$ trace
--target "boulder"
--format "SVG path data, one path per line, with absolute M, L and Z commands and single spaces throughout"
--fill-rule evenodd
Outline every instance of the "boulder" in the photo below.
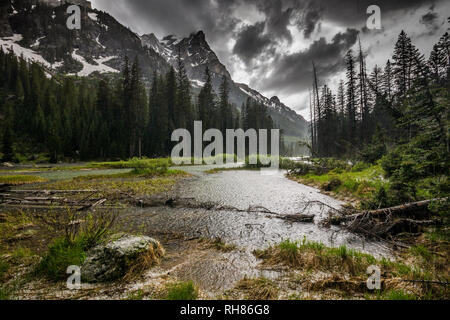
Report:
M 1 165 L 4 167 L 6 167 L 11 168 L 15 166 L 11 163 L 9 162 L 8 162 L 3 162 Z
M 164 255 L 164 249 L 158 241 L 152 238 L 144 236 L 140 236 L 124 235 L 114 241 L 95 247 L 88 252 L 87 257 L 81 269 L 81 277 L 83 282 L 92 283 L 113 281 L 123 277 L 135 266 L 141 264 L 140 268 L 148 267 L 159 262 L 159 258 Z

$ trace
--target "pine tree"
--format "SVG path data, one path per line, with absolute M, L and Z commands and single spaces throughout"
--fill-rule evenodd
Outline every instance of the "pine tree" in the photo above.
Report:
M 10 123 L 7 121 L 4 128 L 3 133 L 3 137 L 2 142 L 3 148 L 2 150 L 3 154 L 2 161 L 7 162 L 12 161 L 14 160 L 13 141 L 13 135 Z
M 138 147 L 138 156 L 142 158 L 142 140 L 144 132 L 148 119 L 148 110 L 147 99 L 144 87 L 141 80 L 138 57 L 133 62 L 130 80 L 130 99 L 127 112 L 129 124 L 128 122 L 130 145 L 130 159 L 135 155 L 135 145 L 137 139 Z
M 181 58 L 181 54 L 179 51 L 177 65 L 178 69 L 177 80 L 177 98 L 176 109 L 177 117 L 175 125 L 178 128 L 185 128 L 192 132 L 193 130 L 193 125 L 194 117 L 192 107 L 190 82 L 186 73 L 185 67 L 183 62 Z
M 198 99 L 199 120 L 203 122 L 203 129 L 215 128 L 215 99 L 212 84 L 211 75 L 208 67 L 206 67 L 205 72 L 205 83 L 199 94 Z
M 178 113 L 177 106 L 177 84 L 175 72 L 173 66 L 169 71 L 166 76 L 166 89 L 165 96 L 168 110 L 169 114 L 169 131 L 171 132 L 176 129 L 178 124 L 178 119 L 182 116 Z
M 393 80 L 392 69 L 391 65 L 390 60 L 388 60 L 385 67 L 384 72 L 383 79 L 383 83 L 382 90 L 386 96 L 386 97 L 390 102 L 392 100 L 393 92 Z
M 345 59 L 347 67 L 347 84 L 346 82 L 347 90 L 346 98 L 347 102 L 346 117 L 348 122 L 347 126 L 346 131 L 348 135 L 347 137 L 348 141 L 355 141 L 356 137 L 356 129 L 357 125 L 356 112 L 356 78 L 355 63 L 352 50 L 349 50 L 347 54 Z
M 393 76 L 396 87 L 396 92 L 400 100 L 406 97 L 408 89 L 409 89 L 411 76 L 410 77 L 411 65 L 411 40 L 403 30 L 402 30 L 395 45 L 393 58 L 392 71 Z
M 220 118 L 220 128 L 223 134 L 225 135 L 226 131 L 226 129 L 231 129 L 232 127 L 232 113 L 229 101 L 229 86 L 228 81 L 225 75 L 224 75 L 222 79 L 222 83 L 219 90 L 220 94 L 219 100 Z

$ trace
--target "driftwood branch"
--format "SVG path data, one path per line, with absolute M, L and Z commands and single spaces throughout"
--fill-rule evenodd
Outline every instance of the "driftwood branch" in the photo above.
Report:
M 56 205 L 60 205 L 74 207 L 82 207 L 77 211 L 83 211 L 95 208 L 105 203 L 107 199 L 99 199 L 91 198 L 98 192 L 94 190 L 10 190 L 0 191 L 0 204 L 8 206 L 14 205 L 27 206 L 29 205 L 43 207 L 48 207 Z M 77 199 L 71 196 L 74 195 L 83 195 L 83 199 Z
M 431 200 L 428 200 L 405 204 L 389 208 L 367 211 L 360 213 L 335 217 L 331 218 L 331 223 L 336 225 L 345 222 L 353 221 L 358 219 L 370 217 L 371 218 L 384 218 L 390 215 L 395 216 L 403 216 L 419 218 L 424 218 L 429 217 L 431 213 L 428 209 L 428 205 L 434 201 L 437 201 L 441 199 L 435 199 Z
M 334 225 L 341 225 L 350 231 L 362 234 L 368 237 L 373 237 L 387 239 L 402 233 L 420 233 L 423 227 L 439 224 L 441 221 L 438 217 L 432 218 L 433 214 L 428 208 L 429 204 L 435 201 L 444 201 L 448 199 L 434 199 L 405 204 L 389 208 L 361 212 L 357 213 L 345 214 L 347 212 L 340 212 L 339 215 L 332 215 L 327 219 L 326 223 Z
M 8 193 L 27 194 L 44 194 L 48 195 L 53 194 L 69 194 L 84 193 L 88 193 L 99 192 L 96 190 L 8 190 Z
M 136 199 L 133 201 L 137 206 L 144 207 L 159 207 L 168 206 L 174 208 L 202 209 L 212 211 L 227 211 L 247 213 L 260 213 L 269 215 L 269 217 L 283 220 L 291 222 L 306 223 L 310 223 L 314 221 L 314 215 L 296 214 L 281 214 L 270 210 L 262 206 L 251 206 L 246 209 L 242 209 L 232 206 L 226 206 L 211 202 L 200 202 L 193 198 L 173 198 L 155 197 L 157 198 L 145 199 Z
M 76 211 L 80 211 L 78 212 L 82 211 L 85 211 L 94 209 L 96 207 L 101 205 L 107 201 L 107 199 L 102 199 L 92 204 L 84 206 L 81 208 Z
M 407 280 L 402 279 L 399 281 L 406 282 L 416 283 L 429 284 L 434 284 L 446 286 L 450 285 L 450 282 L 442 281 L 424 280 L 411 280 L 405 279 Z

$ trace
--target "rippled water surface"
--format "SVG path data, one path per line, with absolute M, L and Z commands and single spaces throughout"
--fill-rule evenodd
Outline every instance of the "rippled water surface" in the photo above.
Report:
M 301 240 L 305 238 L 311 241 L 318 241 L 330 246 L 336 246 L 343 245 L 373 254 L 377 256 L 389 256 L 389 248 L 381 242 L 368 242 L 357 235 L 348 232 L 337 227 L 326 228 L 319 225 L 320 221 L 325 218 L 330 207 L 338 209 L 343 203 L 320 193 L 318 190 L 292 181 L 285 177 L 285 172 L 280 170 L 270 175 L 263 174 L 259 171 L 248 171 L 242 170 L 226 171 L 215 174 L 207 174 L 203 171 L 210 169 L 212 166 L 181 167 L 195 176 L 184 181 L 173 191 L 175 196 L 186 198 L 194 198 L 200 202 L 213 202 L 225 206 L 231 206 L 245 211 L 250 207 L 260 206 L 280 214 L 315 214 L 315 223 L 294 223 L 275 218 L 265 213 L 254 212 L 219 211 L 199 209 L 169 208 L 165 207 L 138 210 L 137 214 L 145 216 L 145 223 L 156 230 L 165 230 L 195 237 L 221 238 L 224 242 L 234 244 L 248 251 L 264 248 L 270 245 L 278 243 L 286 239 Z M 319 204 L 306 205 L 312 201 L 327 203 L 327 207 Z

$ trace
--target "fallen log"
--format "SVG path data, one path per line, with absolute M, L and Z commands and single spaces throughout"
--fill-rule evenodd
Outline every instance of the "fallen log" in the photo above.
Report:
M 429 280 L 413 280 L 405 279 L 401 279 L 398 281 L 407 282 L 415 283 L 428 284 L 433 284 L 446 286 L 450 285 L 450 282 L 445 281 Z
M 385 228 L 379 228 L 381 229 L 378 233 L 382 236 L 392 235 L 396 235 L 405 232 L 412 233 L 416 233 L 420 231 L 421 227 L 425 227 L 433 225 L 437 223 L 436 221 L 420 221 L 409 219 L 399 219 L 390 224 Z
M 173 208 L 178 208 L 201 209 L 212 211 L 227 211 L 247 213 L 257 213 L 268 214 L 270 217 L 292 222 L 309 223 L 314 222 L 314 215 L 298 214 L 280 214 L 261 206 L 251 206 L 246 209 L 242 209 L 232 206 L 223 205 L 213 202 L 199 202 L 194 198 L 177 198 L 155 197 L 150 199 L 134 199 L 134 205 L 141 207 L 160 207 L 167 206 Z
M 331 224 L 338 225 L 344 222 L 354 221 L 359 219 L 366 218 L 384 218 L 391 215 L 394 216 L 406 216 L 410 218 L 428 218 L 431 216 L 431 212 L 428 209 L 428 205 L 432 202 L 446 199 L 431 199 L 433 200 L 428 200 L 405 204 L 389 208 L 367 211 L 360 213 L 348 215 L 339 216 L 337 217 L 335 216 L 330 219 Z
M 29 201 L 67 201 L 67 199 L 59 197 L 25 197 L 24 200 Z
M 101 205 L 107 201 L 107 199 L 102 199 L 92 204 L 84 206 L 76 211 L 78 211 L 78 212 L 90 210 L 94 209 L 96 207 Z
M 292 222 L 309 223 L 315 222 L 314 221 L 314 215 L 299 214 L 289 215 L 282 215 L 276 214 L 275 217 L 279 219 Z
M 29 194 L 27 193 L 36 194 L 40 194 L 38 193 L 47 194 L 51 194 L 78 193 L 88 193 L 99 192 L 96 190 L 8 190 L 8 193 L 10 193 Z

